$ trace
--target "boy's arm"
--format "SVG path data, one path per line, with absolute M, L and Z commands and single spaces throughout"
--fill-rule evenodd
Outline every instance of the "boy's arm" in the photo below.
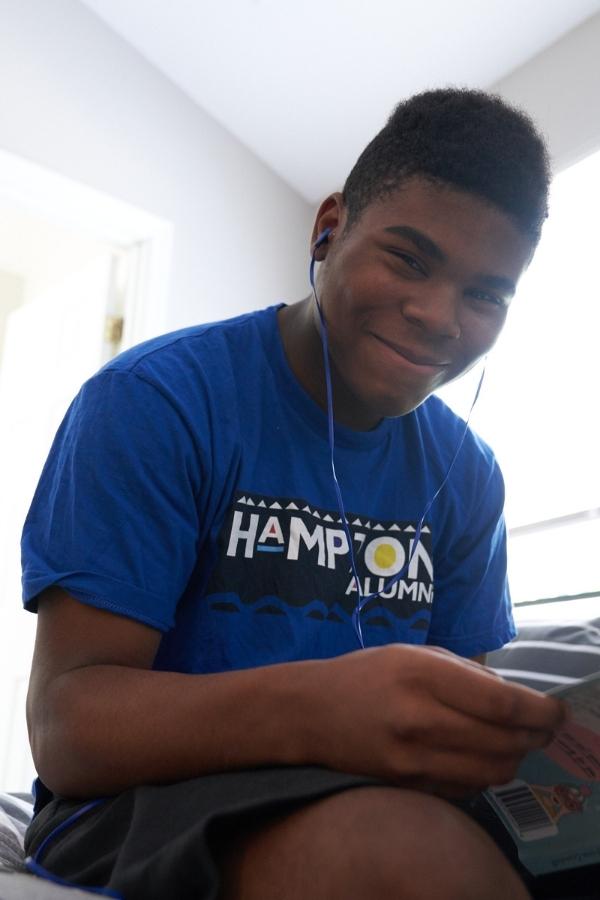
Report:
M 160 633 L 140 623 L 81 603 L 54 587 L 40 595 L 38 629 L 28 700 L 28 720 L 34 759 L 42 780 L 57 794 L 72 797 L 102 796 L 137 784 L 177 781 L 212 772 L 269 765 L 318 765 L 349 772 L 374 775 L 398 784 L 453 784 L 475 788 L 510 780 L 523 753 L 545 743 L 563 716 L 560 702 L 518 685 L 507 684 L 478 665 L 436 648 L 396 645 L 364 650 L 327 660 L 313 660 L 210 675 L 191 675 L 150 670 L 160 641 Z

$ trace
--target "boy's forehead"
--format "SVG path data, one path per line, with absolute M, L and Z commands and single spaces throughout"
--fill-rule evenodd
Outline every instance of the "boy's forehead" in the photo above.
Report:
M 448 212 L 450 208 L 460 213 L 462 218 L 492 218 L 503 222 L 518 231 L 516 224 L 510 215 L 501 208 L 480 195 L 449 183 L 418 176 L 412 176 L 394 187 L 385 190 L 369 202 L 356 219 L 357 223 L 363 220 L 370 222 L 399 217 L 398 224 L 403 224 L 402 219 L 408 216 L 422 216 L 433 222 L 438 221 L 443 224 L 448 224 Z M 346 215 L 352 212 L 346 209 Z
M 495 261 L 504 266 L 509 265 L 516 280 L 529 263 L 535 249 L 535 243 L 520 230 L 512 217 L 500 208 L 481 196 L 450 184 L 421 176 L 412 176 L 372 200 L 354 221 L 350 215 L 349 238 L 356 227 L 358 237 L 365 234 L 378 233 L 406 239 L 432 259 L 442 263 L 456 246 L 469 247 L 476 255 L 483 254 L 491 264 Z M 346 209 L 343 213 L 347 216 L 350 211 Z

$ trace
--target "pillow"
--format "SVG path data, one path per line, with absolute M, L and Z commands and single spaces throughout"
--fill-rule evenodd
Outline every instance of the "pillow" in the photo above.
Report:
M 25 831 L 31 819 L 33 811 L 32 799 L 26 795 L 15 795 L 0 793 L 0 869 L 19 870 L 24 870 L 23 860 L 24 856 L 23 846 Z
M 521 626 L 517 638 L 505 647 L 487 655 L 487 664 L 505 678 L 519 682 L 538 690 L 545 691 L 557 686 L 570 684 L 600 670 L 600 618 L 585 622 L 553 624 L 549 622 L 538 623 Z

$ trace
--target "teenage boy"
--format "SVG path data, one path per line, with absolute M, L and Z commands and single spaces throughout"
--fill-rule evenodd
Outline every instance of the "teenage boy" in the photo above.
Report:
M 24 602 L 39 618 L 28 705 L 32 749 L 41 780 L 27 847 L 35 862 L 61 877 L 135 898 L 224 898 L 234 900 L 369 898 L 522 900 L 529 890 L 486 832 L 453 800 L 512 777 L 523 754 L 548 742 L 563 713 L 558 701 L 495 677 L 479 662 L 515 635 L 506 583 L 503 481 L 491 451 L 431 392 L 469 369 L 491 349 L 503 326 L 515 288 L 534 251 L 546 213 L 549 176 L 546 149 L 529 120 L 491 95 L 451 89 L 423 93 L 401 104 L 355 164 L 342 193 L 331 194 L 318 210 L 310 248 L 318 270 L 315 297 L 158 338 L 119 356 L 81 389 L 57 435 L 24 528 Z M 327 329 L 324 348 L 317 297 Z

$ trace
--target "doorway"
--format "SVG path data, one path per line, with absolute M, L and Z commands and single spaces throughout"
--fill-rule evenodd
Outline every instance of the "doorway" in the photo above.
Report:
M 29 790 L 34 771 L 27 739 L 24 704 L 35 631 L 35 617 L 21 611 L 19 534 L 38 478 L 56 429 L 82 382 L 119 351 L 164 330 L 172 230 L 168 222 L 23 160 L 0 152 L 0 785 L 7 790 Z

